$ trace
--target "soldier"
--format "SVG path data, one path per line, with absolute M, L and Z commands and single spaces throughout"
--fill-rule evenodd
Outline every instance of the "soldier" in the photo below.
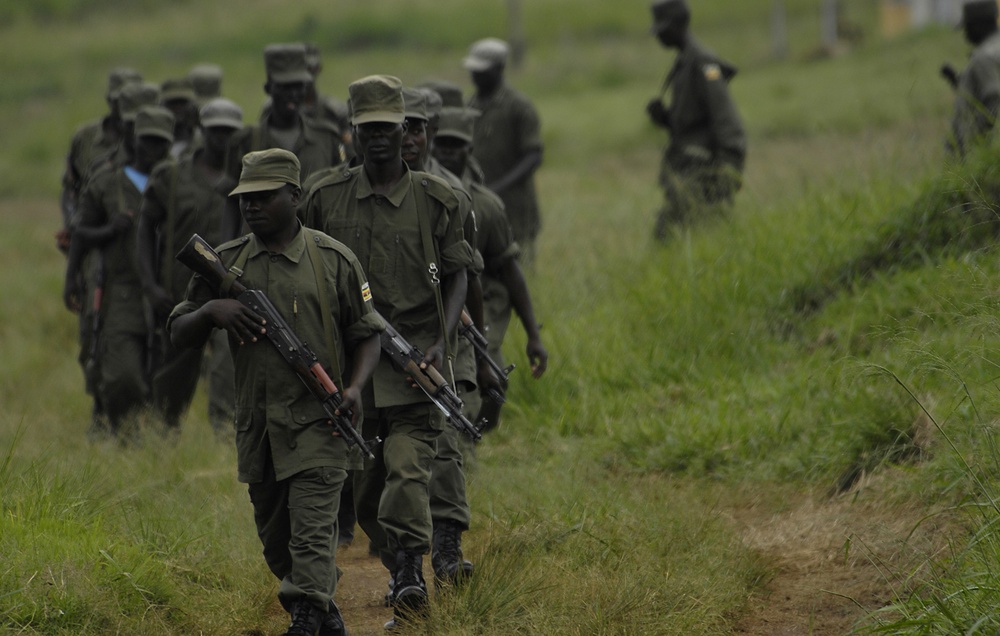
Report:
M 353 155 L 353 144 L 351 138 L 349 109 L 346 103 L 332 96 L 320 93 L 317 87 L 318 78 L 323 68 L 320 50 L 315 44 L 306 43 L 306 63 L 313 80 L 307 91 L 303 106 L 304 113 L 310 117 L 328 121 L 340 131 L 342 144 L 349 160 Z
M 523 274 L 517 260 L 518 247 L 504 213 L 502 201 L 493 193 L 473 180 L 467 165 L 471 157 L 476 113 L 467 109 L 446 108 L 442 109 L 438 133 L 432 150 L 439 162 L 451 172 L 465 175 L 462 181 L 472 197 L 477 219 L 477 247 L 484 261 L 484 271 L 481 277 L 484 297 L 486 330 L 482 331 L 489 337 L 489 354 L 498 364 L 503 365 L 501 346 L 509 323 L 511 307 L 515 310 L 528 336 L 526 351 L 534 377 L 539 379 L 547 368 L 548 354 L 542 342 L 531 299 Z M 490 427 L 497 426 L 497 421 L 487 422 Z
M 978 141 L 984 138 L 994 127 L 996 118 L 1000 110 L 1000 36 L 998 32 L 998 8 L 995 0 L 974 0 L 964 4 L 962 8 L 962 26 L 966 40 L 974 46 L 968 64 L 960 74 L 947 64 L 942 69 L 942 73 L 952 84 L 956 91 L 951 137 L 946 144 L 949 151 L 961 157 Z
M 126 420 L 147 404 L 149 395 L 150 357 L 147 325 L 143 308 L 142 287 L 135 263 L 136 237 L 134 220 L 153 167 L 167 156 L 172 140 L 174 121 L 169 111 L 159 106 L 146 106 L 134 115 L 133 135 L 126 137 L 126 143 L 132 148 L 124 165 L 111 165 L 100 169 L 92 175 L 81 197 L 78 215 L 79 221 L 73 235 L 67 266 L 64 301 L 72 309 L 80 307 L 81 299 L 75 273 L 87 251 L 97 250 L 103 272 L 103 302 L 100 309 L 103 324 L 96 349 L 98 375 L 95 389 L 107 414 L 110 433 L 124 436 Z M 127 122 L 132 113 L 122 112 Z
M 736 72 L 735 68 L 704 49 L 689 33 L 690 13 L 686 0 L 656 0 L 651 7 L 654 22 L 652 31 L 664 47 L 678 49 L 677 58 L 665 81 L 660 95 L 647 103 L 647 111 L 654 124 L 670 131 L 670 140 L 661 163 L 660 184 L 665 193 L 665 202 L 656 219 L 653 236 L 660 241 L 666 240 L 670 224 L 686 223 L 714 212 L 721 212 L 731 204 L 733 196 L 740 187 L 746 151 L 746 138 L 742 123 L 728 90 L 728 82 Z M 665 106 L 661 99 L 669 88 L 672 92 L 670 107 Z
M 272 44 L 265 48 L 264 55 L 267 78 L 264 89 L 270 100 L 257 124 L 246 129 L 234 139 L 235 155 L 231 160 L 233 170 L 239 170 L 239 158 L 248 152 L 276 147 L 291 151 L 299 158 L 302 171 L 302 183 L 312 173 L 344 162 L 346 158 L 339 131 L 327 122 L 306 117 L 303 111 L 303 103 L 313 80 L 307 68 L 305 46 L 301 44 Z
M 191 68 L 187 73 L 186 77 L 193 87 L 199 106 L 203 106 L 209 100 L 221 97 L 221 90 L 223 78 L 223 71 L 221 67 L 215 64 L 198 64 Z
M 353 132 L 364 164 L 329 176 L 315 185 L 304 208 L 308 226 L 325 230 L 346 243 L 355 252 L 369 276 L 376 308 L 411 344 L 425 352 L 423 364 L 444 367 L 447 335 L 455 330 L 465 299 L 468 267 L 472 265 L 472 251 L 463 234 L 456 195 L 447 184 L 428 174 L 411 173 L 400 156 L 405 124 L 402 82 L 391 76 L 370 76 L 350 84 Z M 383 357 L 375 373 L 372 388 L 365 393 L 366 437 L 378 434 L 384 441 L 375 461 L 367 462 L 355 481 L 355 502 L 360 525 L 379 550 L 382 561 L 392 575 L 394 618 L 387 626 L 392 627 L 399 616 L 423 610 L 427 603 L 427 591 L 422 572 L 422 558 L 431 549 L 432 527 L 428 497 L 431 464 L 445 423 L 442 414 Z
M 199 276 L 194 277 L 183 302 L 176 307 L 167 326 L 177 347 L 201 347 L 213 328 L 228 332 L 237 378 L 236 438 L 239 480 L 247 485 L 267 566 L 279 580 L 278 598 L 293 619 L 285 636 L 347 635 L 333 598 L 336 587 L 336 514 L 349 460 L 346 442 L 334 434 L 324 409 L 264 335 L 268 327 L 257 314 L 235 299 L 223 299 Z M 301 192 L 299 185 L 300 164 L 294 154 L 278 148 L 245 155 L 239 185 L 230 195 L 239 195 L 240 208 L 252 234 L 218 247 L 223 262 L 248 287 L 262 290 L 296 331 L 297 337 L 310 344 L 336 384 L 343 387 L 339 413 L 352 413 L 355 426 L 360 424 L 361 395 L 379 359 L 379 336 L 385 325 L 374 311 L 366 280 L 357 258 L 341 244 L 322 233 L 302 227 L 294 214 Z M 338 369 L 348 372 L 342 381 Z
M 541 221 L 534 183 L 534 173 L 542 162 L 543 150 L 538 113 L 527 97 L 505 84 L 504 73 L 509 53 L 508 44 L 496 38 L 488 38 L 474 43 L 463 65 L 470 73 L 476 91 L 468 105 L 482 113 L 476 122 L 474 152 L 485 177 L 485 185 L 503 199 L 516 241 L 521 245 L 523 258 L 528 265 L 534 262 L 535 242 L 541 226 Z
M 177 161 L 166 161 L 156 166 L 144 195 L 137 228 L 139 272 L 146 300 L 152 312 L 159 363 L 152 379 L 152 401 L 169 428 L 177 428 L 182 415 L 189 405 L 196 389 L 202 357 L 202 348 L 178 349 L 172 346 L 163 328 L 172 309 L 182 299 L 192 272 L 173 257 L 193 234 L 198 234 L 213 246 L 235 237 L 238 226 L 231 218 L 240 212 L 235 207 L 235 200 L 227 196 L 234 185 L 224 170 L 231 136 L 243 127 L 242 110 L 233 102 L 220 98 L 209 102 L 201 109 L 201 126 L 203 142 L 196 150 Z M 215 382 L 222 382 L 224 393 L 232 404 L 233 378 L 230 372 L 227 379 L 215 378 Z M 220 435 L 224 432 L 220 418 L 211 417 L 212 424 Z M 217 354 L 228 357 L 228 352 L 217 346 Z
M 195 136 L 198 125 L 198 104 L 193 84 L 186 78 L 165 80 L 161 85 L 160 104 L 170 110 L 174 116 L 175 120 L 174 143 L 170 151 L 170 155 L 175 158 L 179 158 L 195 145 Z

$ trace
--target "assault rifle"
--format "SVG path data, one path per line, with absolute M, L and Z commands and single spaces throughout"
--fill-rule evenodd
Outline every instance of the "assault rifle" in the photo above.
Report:
M 482 405 L 476 419 L 476 426 L 482 432 L 487 432 L 497 426 L 501 408 L 506 401 L 505 394 L 508 385 L 510 372 L 517 367 L 513 364 L 503 368 L 489 355 L 487 339 L 476 327 L 470 315 L 463 309 L 459 330 L 459 334 L 467 338 L 475 350 L 477 358 L 484 359 L 500 380 L 502 391 L 491 388 L 486 392 L 491 401 Z
M 337 415 L 336 411 L 342 403 L 342 395 L 320 363 L 316 354 L 294 334 L 289 325 L 266 295 L 260 290 L 249 289 L 234 279 L 227 294 L 266 319 L 266 336 L 308 389 L 322 404 L 335 429 L 345 440 L 349 446 L 356 445 L 370 460 L 375 458 L 369 444 L 354 427 L 349 417 L 344 414 Z M 222 293 L 222 284 L 227 272 L 219 256 L 205 240 L 195 234 L 176 256 L 176 259 L 207 280 L 209 284 Z M 371 443 L 376 444 L 382 441 L 376 437 Z
M 479 441 L 482 435 L 478 428 L 463 415 L 463 403 L 437 369 L 431 365 L 421 369 L 424 353 L 404 339 L 386 320 L 386 329 L 381 336 L 382 351 L 387 355 L 396 369 L 409 375 L 417 385 L 444 414 L 449 423 L 458 430 L 467 434 L 475 441 Z

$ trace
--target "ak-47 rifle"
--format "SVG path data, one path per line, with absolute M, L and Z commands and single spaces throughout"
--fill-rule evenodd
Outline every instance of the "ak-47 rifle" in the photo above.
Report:
M 469 341 L 475 350 L 477 358 L 485 360 L 500 380 L 502 391 L 491 388 L 486 392 L 491 401 L 482 405 L 476 419 L 476 427 L 482 432 L 487 432 L 497 426 L 501 408 L 506 401 L 505 394 L 508 385 L 510 372 L 517 367 L 513 364 L 502 368 L 489 354 L 488 341 L 475 325 L 470 315 L 463 309 L 461 316 L 461 323 L 458 332 Z
M 424 358 L 424 353 L 404 339 L 388 322 L 384 320 L 387 329 L 381 334 L 381 347 L 384 354 L 388 355 L 394 367 L 403 373 L 408 374 L 417 385 L 444 414 L 449 423 L 458 430 L 467 434 L 475 441 L 481 440 L 482 435 L 478 428 L 463 415 L 463 403 L 437 369 L 430 365 L 425 368 L 420 368 Z
M 84 375 L 88 392 L 96 398 L 98 394 L 99 372 L 98 361 L 99 341 L 103 327 L 103 317 L 102 308 L 106 275 L 105 256 L 103 250 L 98 249 L 95 253 L 96 260 L 92 294 L 90 322 L 90 339 L 86 362 L 84 366 Z
M 354 427 L 349 417 L 344 414 L 337 415 L 336 411 L 342 403 L 342 395 L 319 361 L 317 356 L 307 345 L 299 339 L 274 305 L 262 291 L 247 288 L 237 281 L 233 281 L 228 292 L 229 296 L 236 299 L 266 320 L 266 336 L 312 394 L 319 400 L 337 432 L 343 437 L 349 446 L 356 445 L 370 460 L 375 458 L 369 444 Z M 222 284 L 227 272 L 219 256 L 205 240 L 195 234 L 175 257 L 179 261 L 204 278 L 221 293 Z M 376 437 L 371 443 L 376 444 L 382 441 Z

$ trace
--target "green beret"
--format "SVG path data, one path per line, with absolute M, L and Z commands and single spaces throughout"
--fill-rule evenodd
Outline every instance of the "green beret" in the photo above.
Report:
M 175 120 L 171 111 L 161 106 L 150 105 L 141 107 L 136 114 L 135 123 L 135 138 L 146 136 L 158 137 L 172 143 L 174 139 L 174 130 Z
M 405 111 L 402 82 L 396 77 L 385 75 L 373 75 L 358 80 L 350 84 L 349 88 L 350 102 L 352 109 L 352 124 L 357 125 L 373 122 L 381 122 L 399 124 L 405 121 Z
M 485 71 L 498 66 L 505 66 L 509 53 L 509 47 L 504 41 L 497 38 L 487 38 L 475 42 L 470 48 L 469 54 L 463 59 L 463 66 L 470 71 Z
M 123 121 L 134 121 L 140 107 L 158 104 L 160 93 L 159 85 L 148 82 L 136 82 L 124 85 L 119 94 L 119 107 Z
M 117 67 L 109 73 L 107 93 L 107 99 L 112 100 L 118 98 L 121 90 L 126 84 L 140 82 L 142 81 L 142 76 L 137 70 L 127 67 Z
M 200 123 L 203 128 L 218 127 L 226 127 L 238 129 L 243 129 L 243 111 L 238 105 L 230 100 L 223 98 L 216 98 L 208 101 L 200 110 L 199 114 Z
M 265 64 L 268 80 L 278 83 L 294 83 L 301 82 L 308 83 L 313 81 L 313 77 L 308 69 L 306 61 L 306 49 L 304 44 L 298 43 L 294 44 L 272 44 L 267 46 L 264 51 Z
M 300 187 L 299 174 L 301 169 L 299 159 L 292 153 L 286 150 L 277 148 L 266 149 L 245 154 L 242 161 L 242 170 L 238 186 L 230 192 L 230 196 L 247 193 L 277 190 L 288 184 Z

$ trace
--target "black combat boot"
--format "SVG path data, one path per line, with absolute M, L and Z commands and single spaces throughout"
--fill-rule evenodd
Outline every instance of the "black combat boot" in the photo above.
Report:
M 345 626 L 342 615 L 335 603 L 330 601 L 328 612 L 321 622 L 318 634 L 321 636 L 348 636 L 348 632 Z
M 292 620 L 288 629 L 285 633 L 285 636 L 315 636 L 318 629 L 323 618 L 323 612 L 317 608 L 307 600 L 299 600 L 293 605 L 292 614 Z
M 396 568 L 392 578 L 392 593 L 393 619 L 386 623 L 384 629 L 392 631 L 401 626 L 402 622 L 422 615 L 426 611 L 428 600 L 427 590 L 422 571 L 422 554 L 416 552 L 398 551 L 396 561 Z
M 462 528 L 458 523 L 450 520 L 435 522 L 433 530 L 433 541 L 432 564 L 435 574 L 435 582 L 456 584 L 463 579 L 471 576 L 473 571 L 473 565 L 470 561 L 464 560 L 461 545 Z

